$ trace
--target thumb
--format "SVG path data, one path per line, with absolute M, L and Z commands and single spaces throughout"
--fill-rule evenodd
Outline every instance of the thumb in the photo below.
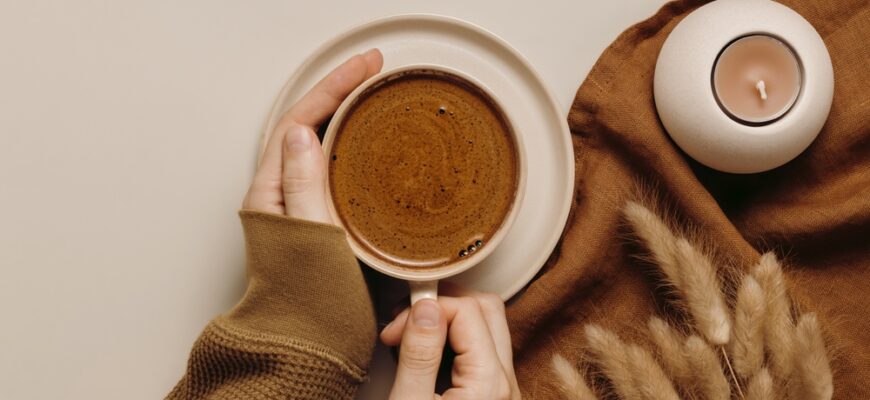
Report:
M 325 165 L 323 153 L 315 134 L 311 128 L 295 124 L 289 127 L 284 140 L 282 184 L 284 199 L 285 212 L 290 217 L 326 223 L 332 223 L 327 207 L 325 188 Z
M 438 302 L 428 299 L 423 299 L 413 305 L 405 327 L 400 349 L 396 378 L 390 394 L 390 400 L 432 400 L 434 396 L 435 384 L 447 333 L 447 325 Z

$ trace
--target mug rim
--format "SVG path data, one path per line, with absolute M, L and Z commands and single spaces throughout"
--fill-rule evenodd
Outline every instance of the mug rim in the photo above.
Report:
M 480 263 L 498 247 L 513 225 L 524 198 L 526 178 L 526 158 L 522 140 L 503 104 L 486 85 L 465 73 L 443 65 L 424 63 L 414 63 L 379 72 L 361 84 L 344 99 L 332 117 L 324 134 L 322 146 L 325 158 L 328 158 L 334 144 L 336 135 L 349 109 L 363 92 L 393 76 L 418 70 L 423 71 L 433 71 L 456 76 L 466 81 L 486 96 L 497 108 L 508 127 L 516 148 L 517 162 L 517 182 L 515 194 L 509 210 L 499 227 L 488 241 L 488 245 L 464 259 L 439 266 L 422 268 L 416 270 L 398 266 L 380 258 L 370 252 L 353 236 L 340 217 L 335 206 L 331 191 L 329 164 L 327 164 L 325 176 L 325 188 L 329 212 L 334 223 L 345 230 L 348 242 L 356 257 L 375 270 L 395 278 L 412 281 L 425 281 L 441 279 L 461 273 Z

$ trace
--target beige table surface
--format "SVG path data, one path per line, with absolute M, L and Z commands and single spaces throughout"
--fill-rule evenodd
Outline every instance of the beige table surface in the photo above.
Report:
M 567 111 L 574 93 L 602 50 L 626 27 L 656 11 L 663 0 L 533 1 L 520 2 L 451 0 L 429 1 L 222 1 L 0 0 L 0 399 L 160 399 L 183 373 L 189 348 L 208 320 L 235 304 L 244 289 L 243 244 L 236 212 L 253 171 L 258 137 L 272 102 L 289 75 L 314 48 L 343 29 L 376 17 L 409 12 L 432 12 L 459 17 L 478 24 L 505 38 L 530 60 Z

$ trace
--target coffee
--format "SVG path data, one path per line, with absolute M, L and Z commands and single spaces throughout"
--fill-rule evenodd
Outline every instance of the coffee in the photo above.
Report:
M 398 267 L 414 269 L 440 267 L 470 256 L 488 243 L 510 212 L 517 192 L 519 172 L 518 150 L 511 128 L 500 109 L 484 92 L 463 78 L 440 71 L 414 70 L 390 76 L 367 89 L 351 104 L 336 133 L 329 157 L 329 187 L 336 212 L 349 233 L 370 253 Z

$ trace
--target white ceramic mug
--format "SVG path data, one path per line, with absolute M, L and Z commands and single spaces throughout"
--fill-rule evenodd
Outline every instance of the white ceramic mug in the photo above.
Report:
M 423 298 L 437 299 L 438 281 L 460 273 L 478 264 L 494 251 L 509 230 L 519 210 L 524 192 L 526 176 L 524 147 L 503 106 L 487 87 L 466 74 L 444 66 L 429 64 L 415 64 L 384 71 L 372 77 L 357 88 L 344 100 L 334 115 L 325 133 L 322 145 L 324 153 L 328 156 L 331 152 L 335 137 L 343 119 L 348 111 L 361 94 L 376 84 L 409 73 L 427 73 L 435 75 L 452 75 L 466 81 L 480 90 L 501 113 L 508 127 L 517 150 L 517 165 L 518 181 L 512 206 L 499 228 L 487 242 L 487 245 L 459 260 L 442 266 L 417 270 L 398 267 L 372 254 L 351 235 L 347 235 L 349 243 L 356 256 L 369 266 L 387 275 L 408 281 L 410 285 L 411 299 L 412 304 Z M 326 187 L 330 214 L 335 222 L 347 230 L 337 212 L 330 191 L 328 181 Z

